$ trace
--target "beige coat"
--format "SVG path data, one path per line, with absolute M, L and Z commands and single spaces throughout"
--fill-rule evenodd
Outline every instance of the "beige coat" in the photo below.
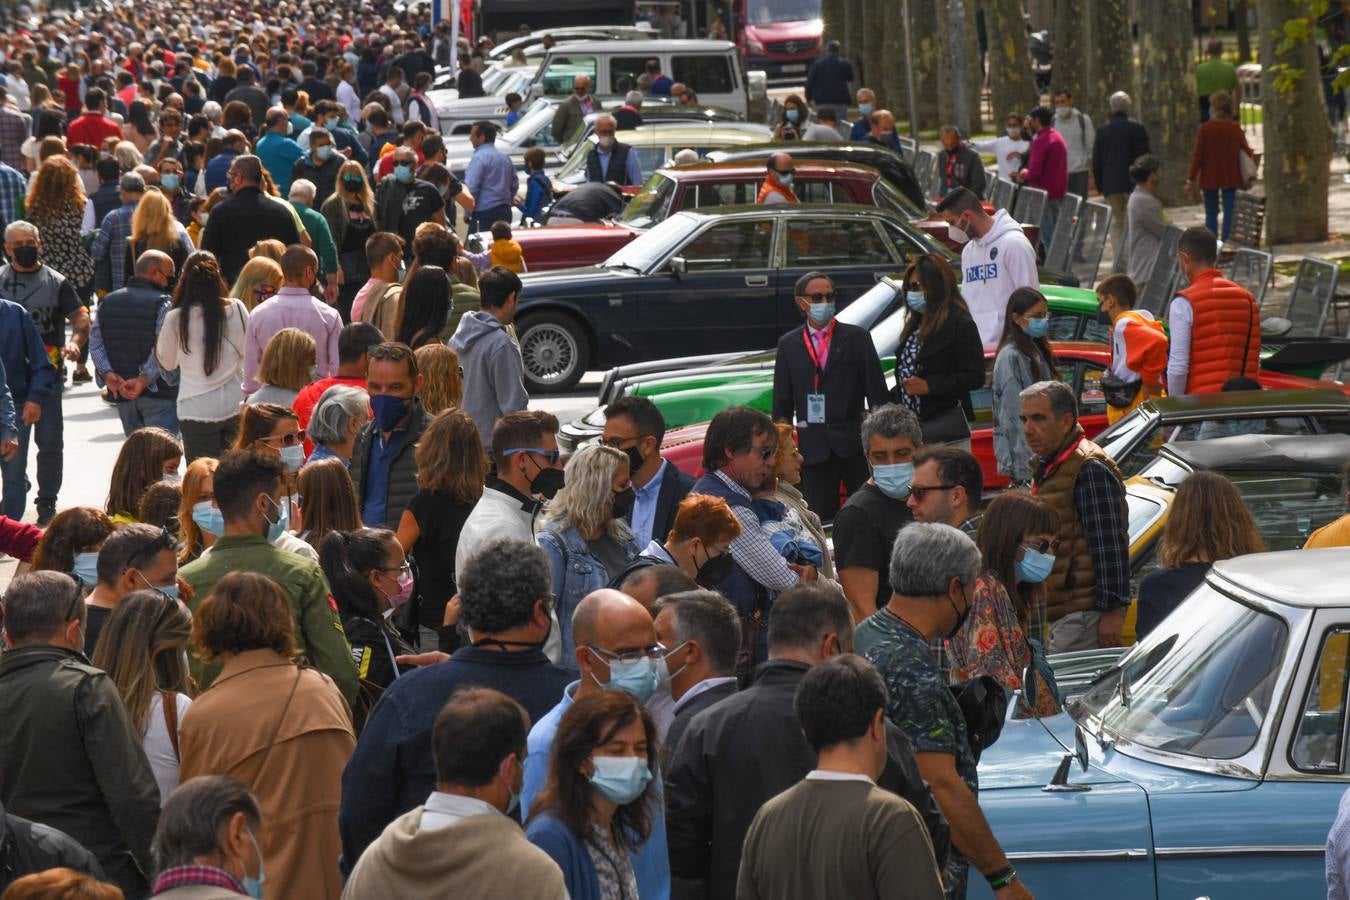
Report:
M 361 311 L 360 320 L 374 325 L 379 328 L 386 341 L 395 341 L 398 322 L 398 309 L 401 292 L 401 284 L 390 282 L 372 291 L 366 299 Z
M 180 780 L 208 774 L 228 775 L 250 787 L 258 797 L 263 817 L 260 844 L 264 858 L 268 896 L 285 898 L 337 898 L 341 892 L 337 861 L 341 852 L 338 819 L 342 772 L 356 744 L 348 706 L 333 681 L 315 669 L 301 669 L 271 650 L 252 650 L 228 660 L 210 689 L 197 699 L 182 720 L 180 732 Z

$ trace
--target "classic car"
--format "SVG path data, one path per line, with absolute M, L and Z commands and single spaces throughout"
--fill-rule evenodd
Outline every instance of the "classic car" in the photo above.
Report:
M 683 209 L 698 209 L 711 212 L 713 207 L 754 203 L 765 172 L 763 165 L 748 163 L 698 164 L 661 168 L 650 177 L 616 220 L 592 224 L 552 225 L 544 228 L 518 229 L 512 236 L 522 247 L 526 264 L 531 273 L 599 263 L 650 227 Z M 873 169 L 863 166 L 802 160 L 795 165 L 794 189 L 803 202 L 842 203 L 879 206 L 911 220 L 918 212 Z M 483 247 L 491 243 L 490 233 L 476 236 Z
M 928 202 L 909 162 L 891 149 L 868 143 L 850 143 L 787 141 L 776 141 L 746 146 L 726 148 L 709 153 L 708 160 L 714 162 L 765 162 L 772 153 L 784 152 L 796 159 L 808 159 L 870 166 L 878 170 L 883 178 L 908 199 L 916 210 L 927 210 Z
M 1011 719 L 979 762 L 980 808 L 1025 884 L 1042 900 L 1189 900 L 1204 896 L 1234 900 L 1325 897 L 1324 847 L 1341 798 L 1350 784 L 1346 742 L 1350 607 L 1343 585 L 1350 579 L 1350 549 L 1260 553 L 1214 564 L 1203 586 L 1146 638 L 1115 660 L 1104 650 L 1087 662 L 1107 668 L 1057 717 Z M 971 879 L 970 898 L 993 896 L 979 877 Z M 1080 663 L 1051 657 L 1056 668 Z
M 693 123 L 673 123 L 645 124 L 633 130 L 618 131 L 615 136 L 617 141 L 630 145 L 637 154 L 642 173 L 651 173 L 671 163 L 675 154 L 684 149 L 694 149 L 702 159 L 710 151 L 730 145 L 758 143 L 771 133 L 767 126 L 757 123 L 718 120 Z M 552 177 L 555 194 L 561 194 L 586 181 L 586 160 L 597 139 L 593 132 L 573 149 L 567 160 Z
M 489 60 L 507 60 L 519 48 L 529 57 L 543 58 L 543 46 L 544 37 L 551 36 L 557 45 L 573 42 L 604 40 L 646 40 L 652 37 L 651 29 L 635 26 L 610 25 L 606 26 L 571 26 L 535 31 L 509 39 L 495 45 L 487 54 Z
M 717 215 L 687 210 L 661 221 L 597 266 L 524 274 L 516 323 L 530 393 L 566 390 L 577 382 L 586 368 L 656 358 L 673 346 L 695 347 L 710 353 L 750 350 L 775 345 L 779 335 L 801 320 L 791 295 L 797 277 L 816 268 L 832 273 L 841 309 L 919 253 L 947 252 L 901 218 L 879 208 L 840 204 L 800 204 L 789 206 L 719 206 Z
M 481 120 L 503 122 L 507 113 L 504 99 L 507 93 L 518 93 L 523 97 L 535 70 L 534 64 L 527 66 L 510 66 L 500 67 L 491 74 L 492 88 L 484 84 L 485 96 L 460 99 L 457 90 L 448 88 L 430 91 L 427 96 L 436 110 L 441 132 L 445 136 L 458 135 L 467 136 L 473 122 Z

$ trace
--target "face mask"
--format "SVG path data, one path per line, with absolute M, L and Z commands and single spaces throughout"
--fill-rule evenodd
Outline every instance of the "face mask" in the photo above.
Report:
M 907 496 L 914 471 L 914 464 L 911 462 L 886 465 L 873 466 L 873 479 L 878 488 L 887 496 L 893 499 L 901 499 Z
M 13 250 L 13 259 L 16 264 L 25 268 L 30 268 L 36 265 L 38 261 L 38 247 L 31 245 L 17 246 Z
M 1028 319 L 1027 325 L 1023 327 L 1024 332 L 1030 337 L 1034 339 L 1042 338 L 1047 334 L 1049 321 L 1048 317 L 1034 317 Z
M 1015 562 L 1015 569 L 1019 581 L 1027 583 L 1039 583 L 1045 580 L 1052 570 L 1055 559 L 1053 555 L 1029 548 L 1023 547 L 1023 557 Z
M 798 110 L 794 108 L 790 108 L 785 111 L 785 116 L 788 121 L 795 124 L 798 120 L 800 115 Z
M 180 485 L 182 476 L 177 472 L 170 473 L 165 473 L 160 480 L 171 485 Z
M 363 179 L 359 177 L 344 176 L 342 180 L 344 188 L 349 192 L 355 193 L 360 192 L 363 184 Z
M 371 408 L 374 414 L 374 420 L 378 428 L 384 432 L 392 431 L 408 414 L 411 402 L 409 398 L 398 397 L 387 395 L 378 395 L 370 397 Z
M 776 173 L 776 179 L 784 188 L 791 188 L 793 181 L 793 172 L 788 172 L 786 173 Z
M 863 116 L 869 116 L 874 110 L 874 104 L 870 103 L 859 103 L 858 105 L 859 113 Z
M 80 581 L 83 587 L 92 589 L 97 584 L 97 565 L 98 553 L 92 551 L 80 553 L 75 556 L 71 574 Z
M 1061 119 L 1068 119 L 1072 113 L 1072 107 L 1056 107 L 1056 116 Z
M 302 445 L 297 443 L 289 446 L 283 446 L 280 450 L 280 457 L 288 472 L 294 473 L 299 471 L 303 465 L 305 460 L 304 449 Z
M 220 538 L 224 533 L 223 515 L 220 509 L 212 505 L 210 500 L 203 500 L 194 505 L 192 511 L 192 521 L 204 532 Z
M 948 640 L 954 638 L 960 632 L 969 616 L 970 610 L 969 604 L 967 604 L 964 610 L 957 610 L 957 619 L 955 623 L 947 636 Z M 955 602 L 951 600 L 950 595 L 948 595 L 948 599 L 955 611 L 956 609 Z
M 249 897 L 259 900 L 263 897 L 265 877 L 263 858 L 253 834 L 249 831 L 249 837 L 259 861 L 259 868 L 256 878 L 250 877 L 245 874 L 241 880 L 242 886 Z
M 808 314 L 810 321 L 817 326 L 822 326 L 829 322 L 834 316 L 836 311 L 836 304 L 828 302 L 810 304 Z
M 539 472 L 531 479 L 529 487 L 532 495 L 536 495 L 551 500 L 564 485 L 564 472 L 558 469 L 550 468 L 540 468 Z
M 949 238 L 959 244 L 963 244 L 969 241 L 970 237 L 964 229 L 958 225 L 954 224 L 948 224 L 948 234 Z
M 316 160 L 321 163 L 325 162 L 331 158 L 333 154 L 333 147 L 330 145 L 322 145 L 314 148 L 314 155 Z
M 199 212 L 194 214 L 194 219 L 201 227 L 205 227 L 208 219 L 208 214 L 206 213 Z
M 160 593 L 168 599 L 176 601 L 179 597 L 179 588 L 176 581 L 170 585 L 164 586 L 158 586 L 151 584 L 142 573 L 140 578 L 145 584 L 147 589 Z
M 317 365 L 309 366 L 308 373 L 309 381 L 312 383 L 318 380 L 318 369 Z
M 268 524 L 266 539 L 269 543 L 274 543 L 286 530 L 289 524 L 290 513 L 289 505 L 281 505 L 268 496 L 268 503 L 277 509 L 277 519 L 273 521 L 264 516 Z
M 386 619 L 392 616 L 397 610 L 408 602 L 411 596 L 415 581 L 411 571 L 399 576 L 396 580 L 399 588 L 398 592 L 392 595 L 385 595 L 391 607 L 383 613 Z
M 600 148 L 607 151 L 612 149 L 616 142 L 615 138 L 611 136 L 602 136 L 597 139 L 597 142 Z
M 177 191 L 180 186 L 180 177 L 175 173 L 163 173 L 161 176 L 161 186 L 165 189 L 171 191 Z
M 1021 137 L 1022 131 L 1021 127 L 1009 126 L 1006 130 L 1009 137 L 1014 140 L 1019 140 Z
M 923 313 L 926 307 L 926 294 L 922 291 L 906 291 L 906 302 L 910 309 L 917 313 Z
M 412 181 L 413 175 L 411 166 L 401 164 L 397 164 L 393 167 L 396 179 L 400 182 L 405 184 Z
M 613 493 L 611 502 L 612 514 L 614 518 L 626 518 L 634 508 L 636 495 L 631 486 L 624 490 Z
M 659 678 L 654 661 L 646 656 L 639 659 L 627 662 L 605 660 L 610 667 L 610 679 L 607 685 L 599 685 L 612 690 L 619 690 L 629 694 L 640 702 L 646 702 L 658 688 Z M 599 684 L 593 672 L 592 677 Z
M 725 552 L 716 557 L 708 555 L 703 564 L 698 567 L 695 579 L 705 586 L 715 585 L 730 575 L 733 569 L 734 561 L 730 552 Z
M 635 473 L 644 465 L 644 460 L 636 444 L 633 446 L 623 451 L 627 457 L 629 462 L 630 474 Z
M 642 757 L 593 757 L 592 762 L 595 768 L 590 780 L 597 790 L 608 800 L 621 806 L 629 804 L 642 795 L 652 777 L 651 771 Z
M 678 667 L 673 673 L 669 669 L 669 660 L 687 645 L 688 641 L 679 644 L 663 656 L 663 664 L 657 667 L 660 685 L 660 689 L 667 693 L 670 693 L 670 685 L 674 678 L 679 676 L 687 667 L 687 663 Z

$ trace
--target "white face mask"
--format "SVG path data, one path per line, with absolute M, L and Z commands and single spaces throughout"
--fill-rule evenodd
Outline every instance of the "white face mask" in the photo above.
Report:
M 1072 107 L 1056 107 L 1056 116 L 1061 119 L 1066 119 L 1070 117 L 1073 111 Z

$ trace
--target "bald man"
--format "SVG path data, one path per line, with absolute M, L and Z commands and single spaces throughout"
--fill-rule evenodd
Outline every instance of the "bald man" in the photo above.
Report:
M 758 195 L 756 203 L 763 205 L 794 204 L 799 200 L 793 190 L 793 182 L 795 166 L 791 157 L 787 153 L 775 152 L 768 158 L 766 166 L 766 176 Z
M 176 280 L 175 264 L 171 256 L 156 250 L 147 250 L 136 259 L 133 275 L 124 287 L 107 295 L 101 302 L 90 332 L 90 354 L 99 382 L 106 386 L 105 394 L 116 406 L 126 436 L 144 426 L 159 426 L 175 434 L 180 430 L 176 413 L 177 387 L 162 377 L 155 350 L 158 335 L 172 301 L 171 290 Z
M 551 750 L 562 716 L 575 701 L 602 690 L 623 690 L 645 704 L 658 697 L 658 686 L 669 701 L 669 679 L 658 676 L 658 667 L 665 667 L 664 649 L 657 641 L 653 618 L 639 602 L 618 590 L 604 588 L 585 596 L 572 615 L 574 650 L 581 677 L 566 688 L 558 705 L 534 725 L 529 734 L 520 804 L 522 819 L 528 819 L 532 802 L 546 782 Z M 669 900 L 670 879 L 659 767 L 655 759 L 648 759 L 658 795 L 650 837 L 630 855 L 640 897 Z

